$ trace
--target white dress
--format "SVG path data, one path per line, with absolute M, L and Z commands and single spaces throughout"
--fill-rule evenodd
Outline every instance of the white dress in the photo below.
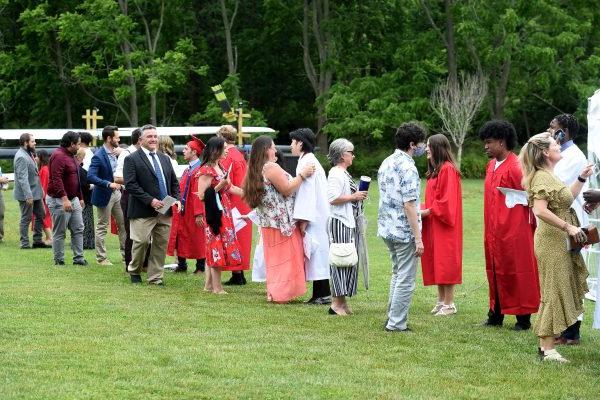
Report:
M 305 257 L 305 273 L 307 281 L 311 281 L 329 279 L 330 275 L 329 268 L 329 241 L 327 229 L 327 225 L 329 213 L 329 203 L 327 197 L 327 178 L 324 170 L 313 153 L 308 153 L 299 158 L 296 170 L 296 175 L 303 169 L 305 165 L 313 163 L 316 167 L 316 171 L 312 176 L 304 180 L 297 192 L 294 207 L 293 219 L 309 221 L 306 231 L 306 235 L 309 236 L 312 244 L 312 253 L 309 259 Z

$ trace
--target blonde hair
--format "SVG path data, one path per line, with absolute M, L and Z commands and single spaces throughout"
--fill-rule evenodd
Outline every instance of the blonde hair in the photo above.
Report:
M 225 139 L 228 144 L 234 144 L 236 140 L 237 136 L 237 130 L 231 125 L 222 125 L 217 132 L 217 136 L 223 137 Z
M 176 160 L 177 158 L 174 143 L 170 136 L 159 136 L 158 143 L 158 151 L 169 156 L 171 159 Z
M 85 148 L 80 148 L 77 150 L 76 157 L 78 159 L 83 160 L 85 157 L 85 152 L 86 154 Z
M 522 184 L 525 189 L 530 189 L 531 181 L 536 172 L 545 168 L 547 163 L 544 151 L 549 149 L 552 142 L 552 138 L 551 134 L 547 132 L 543 132 L 536 135 L 532 136 L 522 148 L 519 155 L 519 159 L 523 170 L 523 177 Z

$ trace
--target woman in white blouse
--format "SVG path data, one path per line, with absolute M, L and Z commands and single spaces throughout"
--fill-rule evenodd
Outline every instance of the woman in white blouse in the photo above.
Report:
M 346 139 L 335 139 L 329 147 L 328 159 L 333 166 L 329 172 L 327 194 L 330 205 L 329 233 L 330 243 L 356 243 L 356 218 L 362 211 L 362 202 L 367 196 L 367 191 L 358 191 L 357 186 L 346 169 L 352 165 L 354 157 L 354 145 Z M 330 266 L 332 304 L 328 314 L 335 315 L 347 315 L 352 313 L 345 298 L 355 295 L 357 291 L 358 273 L 358 265 L 341 268 Z

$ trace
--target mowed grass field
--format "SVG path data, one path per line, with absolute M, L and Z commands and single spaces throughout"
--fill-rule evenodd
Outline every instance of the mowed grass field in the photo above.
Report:
M 582 345 L 559 349 L 572 362 L 568 365 L 542 364 L 536 356 L 537 342 L 532 332 L 513 332 L 514 317 L 508 315 L 503 328 L 480 327 L 487 313 L 487 288 L 483 250 L 483 181 L 463 181 L 464 237 L 463 285 L 456 289 L 457 316 L 435 317 L 429 314 L 435 300 L 435 287 L 423 287 L 420 270 L 409 320 L 413 333 L 387 333 L 383 330 L 390 272 L 389 255 L 381 239 L 376 237 L 377 188 L 373 186 L 368 204 L 371 288 L 367 293 L 360 282 L 358 296 L 349 300 L 355 314 L 348 317 L 328 316 L 326 306 L 307 306 L 300 301 L 286 305 L 267 304 L 263 284 L 251 283 L 246 286 L 229 288 L 227 297 L 202 293 L 203 276 L 166 274 L 166 287 L 131 286 L 121 263 L 112 267 L 97 267 L 93 251 L 85 251 L 90 267 L 63 267 L 53 266 L 51 250 L 18 250 L 18 208 L 9 191 L 4 193 L 7 209 L 4 244 L 0 244 L 0 399 L 405 399 L 463 398 L 600 399 L 600 332 L 591 330 L 594 303 L 586 302 L 587 315 L 582 327 Z M 109 238 L 110 258 L 115 262 L 120 259 L 115 235 Z

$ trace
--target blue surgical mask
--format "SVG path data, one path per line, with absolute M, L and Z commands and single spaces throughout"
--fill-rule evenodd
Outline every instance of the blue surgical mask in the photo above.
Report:
M 416 157 L 420 157 L 424 155 L 426 151 L 426 147 L 424 146 L 417 146 L 414 151 L 413 155 Z

